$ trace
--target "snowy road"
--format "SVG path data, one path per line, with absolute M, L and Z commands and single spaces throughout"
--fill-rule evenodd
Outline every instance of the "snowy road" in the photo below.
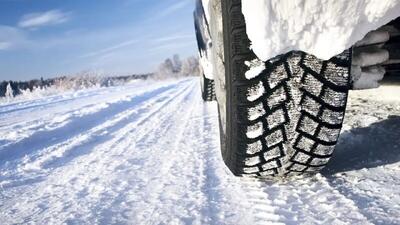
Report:
M 236 225 L 247 224 L 400 224 L 400 87 L 386 86 L 379 90 L 353 93 L 350 100 L 344 129 L 333 159 L 322 175 L 301 180 L 275 183 L 244 178 L 233 177 L 224 166 L 220 156 L 217 112 L 215 103 L 202 103 L 197 78 L 179 81 L 159 82 L 140 82 L 121 87 L 88 90 L 32 100 L 0 105 L 0 224 L 232 224 Z

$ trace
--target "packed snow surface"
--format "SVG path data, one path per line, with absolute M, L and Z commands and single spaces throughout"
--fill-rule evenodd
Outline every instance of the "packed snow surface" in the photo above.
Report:
M 386 24 L 400 15 L 400 0 L 394 0 L 294 0 L 249 0 L 247 1 L 242 1 L 242 11 L 245 17 L 247 29 L 247 33 L 252 43 L 251 47 L 259 58 L 264 61 L 268 60 L 278 55 L 286 53 L 292 50 L 301 50 L 314 55 L 322 59 L 328 59 L 344 51 L 363 38 L 368 32 L 376 29 Z
M 396 86 L 385 86 L 369 92 L 356 92 L 351 95 L 344 129 L 333 159 L 324 172 L 314 177 L 282 182 L 274 182 L 234 177 L 223 164 L 219 148 L 218 120 L 216 103 L 202 103 L 198 78 L 177 81 L 153 82 L 140 82 L 126 86 L 86 90 L 75 93 L 67 93 L 0 105 L 0 224 L 230 224 L 234 225 L 263 224 L 400 224 L 400 143 L 400 88 Z

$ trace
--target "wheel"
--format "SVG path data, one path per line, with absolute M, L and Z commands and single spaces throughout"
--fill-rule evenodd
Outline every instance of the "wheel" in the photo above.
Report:
M 222 155 L 225 163 L 234 174 L 238 176 L 244 175 L 270 178 L 318 172 L 326 165 L 332 154 L 342 126 L 350 83 L 350 50 L 345 52 L 327 61 L 320 60 L 313 56 L 303 52 L 295 51 L 274 58 L 266 62 L 260 61 L 250 49 L 250 42 L 246 34 L 246 28 L 244 18 L 241 12 L 241 0 L 222 0 L 221 7 L 224 45 L 225 73 L 225 101 L 218 100 L 220 112 L 220 119 Z
M 202 97 L 204 101 L 214 101 L 215 99 L 215 85 L 213 80 L 206 78 L 203 74 L 200 79 L 201 83 L 201 85 Z

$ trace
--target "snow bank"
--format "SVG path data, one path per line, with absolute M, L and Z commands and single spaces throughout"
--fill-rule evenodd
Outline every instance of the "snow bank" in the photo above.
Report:
M 314 55 L 322 59 L 328 59 L 342 52 L 364 37 L 369 31 L 374 30 L 386 24 L 400 15 L 400 0 L 315 0 L 311 1 L 301 0 L 248 0 L 242 2 L 242 10 L 246 20 L 247 29 L 247 33 L 252 43 L 252 48 L 257 56 L 264 61 L 292 50 L 301 50 Z
M 29 89 L 27 90 L 20 90 L 21 94 L 15 96 L 9 97 L 11 96 L 4 97 L 0 97 L 0 106 L 6 104 L 13 102 L 13 103 L 21 101 L 32 100 L 55 95 L 65 92 L 67 92 L 67 90 L 59 88 L 60 87 L 50 86 L 52 87 L 40 88 L 36 88 L 31 91 Z

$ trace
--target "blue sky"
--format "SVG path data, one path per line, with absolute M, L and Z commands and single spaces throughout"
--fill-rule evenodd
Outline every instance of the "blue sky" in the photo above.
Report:
M 197 54 L 192 15 L 195 0 L 66 0 L 59 1 L 51 0 L 0 0 L 0 80 L 26 80 L 43 77 L 45 78 L 78 73 L 82 71 L 96 71 L 112 75 L 122 75 L 136 73 L 144 73 L 153 71 L 162 60 L 176 53 L 184 57 Z

